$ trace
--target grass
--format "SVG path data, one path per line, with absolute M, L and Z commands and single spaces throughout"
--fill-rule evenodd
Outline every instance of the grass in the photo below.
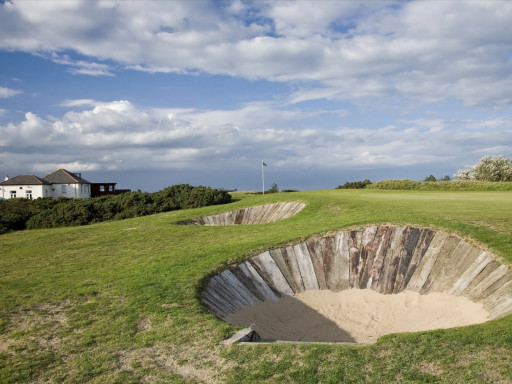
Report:
M 440 191 L 512 191 L 512 182 L 491 182 L 470 180 L 438 181 L 433 181 L 421 182 L 405 179 L 407 180 L 383 180 L 366 186 L 366 188 L 371 189 L 398 190 L 417 190 Z
M 318 234 L 375 223 L 400 223 L 431 227 L 459 233 L 485 245 L 508 265 L 512 263 L 512 194 L 506 191 L 397 191 L 367 189 L 363 190 L 333 190 L 264 195 L 235 194 L 233 204 L 172 212 L 122 221 L 109 222 L 83 227 L 18 232 L 0 236 L 0 383 L 39 382 L 74 383 L 164 383 L 217 382 L 221 383 L 288 382 L 303 383 L 376 382 L 512 382 L 512 316 L 475 326 L 445 330 L 384 336 L 374 345 L 362 347 L 329 345 L 261 345 L 222 347 L 218 343 L 237 329 L 218 320 L 203 309 L 198 298 L 203 284 L 215 272 L 268 249 L 300 241 Z M 175 222 L 205 215 L 266 203 L 290 200 L 302 200 L 308 206 L 295 217 L 280 222 L 248 226 L 216 227 L 182 226 Z

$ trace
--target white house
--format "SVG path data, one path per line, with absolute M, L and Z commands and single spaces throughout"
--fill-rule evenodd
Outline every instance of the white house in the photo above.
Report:
M 42 178 L 32 175 L 21 175 L 11 178 L 6 177 L 4 181 L 0 183 L 0 199 L 20 198 L 35 199 L 41 197 L 56 198 L 60 197 L 77 198 L 87 198 L 91 197 L 91 183 L 81 177 L 81 173 L 73 173 L 64 169 L 60 169 L 52 173 L 46 175 Z

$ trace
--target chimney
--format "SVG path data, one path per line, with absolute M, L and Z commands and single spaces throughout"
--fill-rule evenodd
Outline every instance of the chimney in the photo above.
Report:
M 9 180 L 9 177 L 6 173 L 4 180 L 5 181 Z

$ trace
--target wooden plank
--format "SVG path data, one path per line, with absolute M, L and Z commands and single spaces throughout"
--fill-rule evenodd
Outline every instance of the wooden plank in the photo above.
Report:
M 396 293 L 404 291 L 408 285 L 417 267 L 423 258 L 436 232 L 428 229 L 421 229 L 420 232 L 419 237 L 408 266 L 404 274 Z
M 244 217 L 243 224 L 254 224 L 253 217 L 255 211 L 254 207 L 247 207 L 249 208 L 245 208 L 245 213 Z
M 424 285 L 429 281 L 429 277 L 442 249 L 444 244 L 448 241 L 449 235 L 440 232 L 436 232 L 433 237 L 422 259 L 416 268 L 406 288 L 408 290 L 416 292 L 420 292 Z
M 319 290 L 319 285 L 317 280 L 313 263 L 306 244 L 307 243 L 303 242 L 293 247 L 295 255 L 302 279 L 303 284 L 305 291 L 312 290 Z
M 268 214 L 268 217 L 266 222 L 274 222 L 280 220 L 284 217 L 286 216 L 287 203 L 277 203 L 276 204 L 272 204 L 270 208 L 271 208 Z
M 227 291 L 220 280 L 219 282 L 218 276 L 214 276 L 210 281 L 208 285 L 208 293 L 217 300 L 221 308 L 225 308 L 225 312 L 228 313 L 233 312 L 247 305 L 247 303 L 243 302 L 238 296 L 228 290 Z
M 342 232 L 334 236 L 334 247 L 333 258 L 330 271 L 325 271 L 330 275 L 328 279 L 330 283 L 329 289 L 336 292 L 342 290 L 349 289 L 349 258 L 350 254 L 349 243 L 349 232 Z
M 393 286 L 388 288 L 390 289 L 389 293 L 399 293 L 410 266 L 413 257 L 415 253 L 416 248 L 420 238 L 421 232 L 418 228 L 410 227 L 405 227 L 401 247 L 402 248 L 397 268 L 395 280 Z
M 439 255 L 429 277 L 420 291 L 420 295 L 431 292 L 440 292 L 439 286 L 440 287 L 444 286 L 443 279 L 447 279 L 451 276 L 453 259 L 452 261 L 452 254 L 457 248 L 462 239 L 454 236 L 450 236 L 440 250 Z
M 218 300 L 212 289 L 205 292 L 202 297 L 202 302 L 207 308 L 211 312 L 217 317 L 224 320 L 231 314 L 238 310 L 234 307 L 230 307 L 224 302 Z
M 274 301 L 279 298 L 265 282 L 250 263 L 246 261 L 246 262 L 240 264 L 236 267 L 232 269 L 233 274 L 239 279 L 241 283 L 245 285 L 259 300 L 264 301 Z
M 274 292 L 280 296 L 293 296 L 294 292 L 288 283 L 280 270 L 268 251 L 250 259 L 249 261 L 262 278 L 264 279 L 268 286 L 272 288 Z
M 390 228 L 391 232 L 390 241 L 386 251 L 385 257 L 382 266 L 381 272 L 379 276 L 379 282 L 376 291 L 383 294 L 388 294 L 393 293 L 393 291 L 400 261 L 403 253 L 403 248 L 405 240 L 405 237 L 407 233 L 404 227 L 397 227 L 399 226 Z
M 291 274 L 291 277 L 294 282 L 294 286 L 297 290 L 294 292 L 296 293 L 305 291 L 304 283 L 302 277 L 297 258 L 295 254 L 294 247 L 290 246 L 282 248 L 282 254 L 288 268 Z
M 348 277 L 349 288 L 354 288 L 358 287 L 357 284 L 359 269 L 364 267 L 364 261 L 361 257 L 361 253 L 362 231 L 352 231 L 348 233 L 348 259 L 349 279 Z
M 245 213 L 245 209 L 241 209 L 236 211 L 236 215 L 234 220 L 234 224 L 237 225 L 239 225 L 243 223 L 243 221 Z
M 224 281 L 225 285 L 225 289 L 229 290 L 239 296 L 247 305 L 252 306 L 256 305 L 260 301 L 256 296 L 252 294 L 248 288 L 244 286 L 228 268 L 221 273 L 217 276 Z
M 280 248 L 274 250 L 268 251 L 282 273 L 287 282 L 291 288 L 295 293 L 300 291 L 299 287 L 296 282 L 294 278 L 293 272 L 289 264 L 289 260 L 284 256 L 285 250 L 284 248 Z
M 278 301 L 279 297 L 267 284 L 264 280 L 258 273 L 252 265 L 248 262 L 241 263 L 241 269 L 247 277 L 248 276 L 252 281 L 255 286 L 264 298 L 265 301 Z
M 387 250 L 389 246 L 391 239 L 392 232 L 392 228 L 388 226 L 379 226 L 375 240 L 373 246 L 375 254 L 370 272 L 369 273 L 369 277 L 367 287 L 373 290 L 378 291 L 379 281 L 385 259 Z
M 479 302 L 491 295 L 502 286 L 512 279 L 512 273 L 507 266 L 501 265 L 484 279 L 475 287 L 471 291 L 464 295 L 470 298 L 471 300 Z
M 512 312 L 512 281 L 508 281 L 497 289 L 497 290 L 487 297 L 481 301 L 485 310 L 487 310 L 490 314 L 490 319 L 494 319 L 505 315 Z
M 454 282 L 451 288 L 444 292 L 455 295 L 461 295 L 464 291 L 470 284 L 484 269 L 493 259 L 486 253 L 479 250 L 480 254 L 473 262 L 470 266 L 466 268 L 464 272 L 460 274 L 459 278 Z
M 428 292 L 444 292 L 452 287 L 462 273 L 461 269 L 465 266 L 467 268 L 477 258 L 480 253 L 475 247 L 464 241 L 459 239 L 459 241 L 455 248 L 449 253 L 446 254 L 446 261 L 439 273 L 442 276 L 433 281 Z
M 501 266 L 502 265 L 492 258 L 491 259 L 491 260 L 478 275 L 474 280 L 470 282 L 470 284 L 466 287 L 462 293 L 462 295 L 468 297 L 468 294 L 471 292 L 486 279 L 488 278 L 490 274 L 494 272 L 495 270 Z
M 378 226 L 372 226 L 370 227 L 364 228 L 361 234 L 361 241 L 359 261 L 358 262 L 354 272 L 351 267 L 351 273 L 358 273 L 354 278 L 350 275 L 351 287 L 356 288 L 363 289 L 367 288 L 367 285 L 369 277 L 369 271 L 371 271 L 375 254 L 373 251 L 373 246 L 378 229 Z
M 322 245 L 323 251 L 322 256 L 326 286 L 328 290 L 336 291 L 336 281 L 338 281 L 336 271 L 336 267 L 334 264 L 337 257 L 335 254 L 337 251 L 335 243 L 336 242 L 335 237 L 330 236 L 323 239 L 323 243 Z
M 332 255 L 327 255 L 328 250 L 326 247 L 326 243 L 327 239 L 333 237 L 322 237 L 320 238 L 309 239 L 306 243 L 313 265 L 318 284 L 320 290 L 328 289 L 324 269 L 324 255 L 332 258 Z

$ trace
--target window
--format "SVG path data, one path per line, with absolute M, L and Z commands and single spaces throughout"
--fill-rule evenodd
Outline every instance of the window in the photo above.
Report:
M 100 185 L 99 189 L 101 193 L 102 192 L 105 192 L 105 186 L 104 185 Z
M 26 190 L 26 198 L 28 199 L 32 199 L 32 191 L 30 190 Z
M 61 193 L 65 194 L 66 192 L 66 185 L 61 185 Z
M 113 186 L 114 185 L 109 185 L 109 192 L 113 192 L 113 188 L 114 190 Z
M 10 198 L 16 198 L 16 191 L 11 190 L 10 193 Z

